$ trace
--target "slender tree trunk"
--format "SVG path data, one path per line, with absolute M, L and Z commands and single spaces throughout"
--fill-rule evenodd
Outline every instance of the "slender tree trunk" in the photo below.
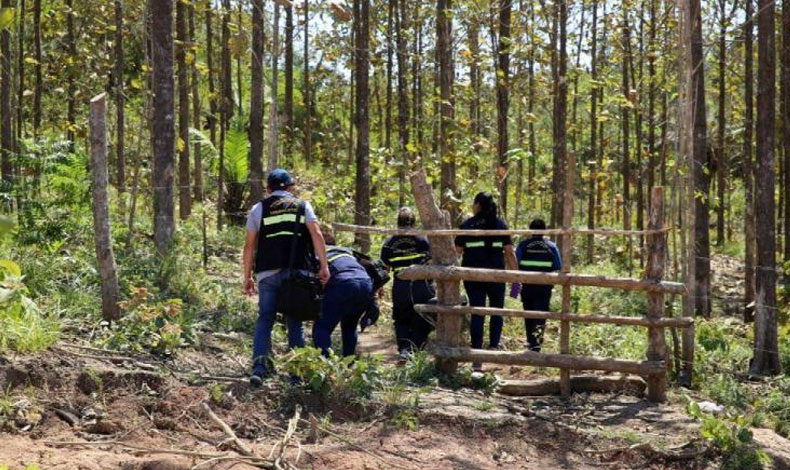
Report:
M 253 202 L 263 198 L 262 168 L 264 141 L 264 125 L 263 120 L 264 104 L 263 100 L 264 78 L 263 73 L 264 47 L 264 17 L 263 12 L 264 0 L 252 0 L 252 13 L 251 84 L 249 124 L 250 155 L 249 174 L 249 181 L 251 193 L 250 198 Z
M 172 34 L 173 25 L 173 0 L 149 0 L 149 10 L 152 20 L 151 30 L 152 34 L 153 97 L 152 135 L 153 149 L 153 176 L 152 180 L 154 199 L 154 240 L 157 251 L 162 257 L 169 252 L 175 228 L 174 211 L 174 142 L 175 138 L 174 109 L 173 40 Z
M 191 83 L 193 126 L 198 129 L 201 127 L 201 111 L 199 74 L 197 64 L 197 42 L 195 18 L 197 6 L 193 3 L 189 5 L 189 33 L 192 58 L 191 73 Z M 193 148 L 194 171 L 193 176 L 193 196 L 194 200 L 202 200 L 202 175 L 203 168 L 201 150 L 201 146 L 199 142 L 195 142 Z
M 116 185 L 119 192 L 122 193 L 126 191 L 125 130 L 125 106 L 124 71 L 125 65 L 124 58 L 123 35 L 124 24 L 123 17 L 123 0 L 115 0 L 115 34 L 114 55 L 115 53 L 114 82 L 115 88 L 114 93 L 116 108 Z
M 655 184 L 656 163 L 655 134 L 656 121 L 655 120 L 655 107 L 656 89 L 655 85 L 656 79 L 655 61 L 657 53 L 656 42 L 656 0 L 647 0 L 649 5 L 648 43 L 647 45 L 648 75 L 647 86 L 648 102 L 647 121 L 648 125 L 647 148 L 648 163 L 647 168 L 647 193 L 652 195 L 652 189 Z
M 355 73 L 357 77 L 356 112 L 357 143 L 356 148 L 356 186 L 355 223 L 359 225 L 370 225 L 370 172 L 369 117 L 369 58 L 370 36 L 369 18 L 370 0 L 354 0 L 354 20 L 357 25 Z M 363 253 L 368 253 L 370 249 L 370 235 L 358 235 L 356 241 Z
M 118 306 L 119 296 L 119 287 L 110 226 L 108 184 L 108 167 L 107 156 L 108 150 L 106 117 L 107 111 L 106 94 L 101 94 L 91 100 L 91 163 L 93 206 L 95 245 L 96 257 L 101 279 L 102 315 L 104 320 L 109 321 L 117 320 L 121 316 Z
M 473 138 L 479 137 L 480 131 L 480 106 L 481 94 L 480 87 L 479 50 L 479 24 L 473 18 L 468 27 L 468 41 L 470 56 L 470 84 L 472 91 L 470 99 L 469 112 L 470 127 Z
M 511 0 L 501 0 L 499 4 L 499 18 L 498 22 L 499 30 L 499 39 L 497 49 L 497 70 L 496 74 L 497 106 L 497 158 L 498 164 L 497 183 L 500 193 L 500 204 L 502 213 L 507 215 L 508 187 L 508 178 L 509 166 L 507 160 L 507 154 L 509 145 L 508 126 L 509 98 L 509 71 L 511 32 Z
M 781 86 L 781 117 L 780 122 L 782 123 L 781 140 L 784 156 L 784 230 L 784 254 L 783 258 L 785 262 L 790 261 L 790 0 L 785 0 L 782 5 L 782 30 L 781 76 L 780 82 Z M 790 277 L 785 276 L 785 284 L 790 283 Z
M 269 121 L 269 146 L 267 172 L 269 172 L 276 168 L 278 164 L 278 136 L 279 132 L 278 113 L 278 75 L 279 53 L 279 24 L 280 8 L 279 3 L 275 2 L 274 9 L 272 40 L 271 91 L 271 99 Z
M 9 184 L 13 183 L 14 173 L 14 169 L 12 161 L 12 156 L 14 147 L 13 130 L 13 117 L 11 104 L 12 82 L 11 35 L 10 26 L 0 31 L 0 54 L 2 58 L 2 70 L 0 73 L 0 151 L 2 155 L 0 157 L 0 169 L 2 173 L 2 178 L 5 183 Z M 0 4 L 4 9 L 13 7 L 11 0 L 3 0 Z
M 386 75 L 386 88 L 385 135 L 385 146 L 388 152 L 392 152 L 391 140 L 392 120 L 392 101 L 393 95 L 392 91 L 393 75 L 393 37 L 394 33 L 393 24 L 395 11 L 397 0 L 387 0 L 387 17 L 386 44 L 387 52 Z
M 596 167 L 595 163 L 597 152 L 597 129 L 598 125 L 597 118 L 597 95 L 598 87 L 597 82 L 598 78 L 597 71 L 597 24 L 598 0 L 592 0 L 591 45 L 590 55 L 591 57 L 591 76 L 590 78 L 592 82 L 590 94 L 590 151 L 588 160 L 590 163 L 590 173 L 588 189 L 587 226 L 590 230 L 595 228 L 595 207 L 596 185 L 598 177 L 598 173 L 601 169 Z M 586 255 L 588 263 L 592 263 L 594 256 L 594 238 L 592 234 L 587 237 Z
M 223 0 L 222 35 L 221 76 L 222 92 L 223 99 L 222 108 L 226 114 L 225 119 L 226 131 L 230 121 L 233 116 L 235 103 L 234 102 L 232 78 L 232 62 L 230 46 L 231 36 L 230 25 L 230 21 L 232 10 L 230 0 Z
M 303 57 L 304 68 L 303 73 L 303 88 L 302 92 L 304 103 L 305 112 L 304 133 L 304 155 L 306 163 L 310 165 L 312 161 L 312 112 L 310 82 L 309 53 L 309 5 L 308 0 L 304 0 L 303 9 L 304 7 L 304 34 L 303 38 L 304 42 Z M 388 89 L 389 96 L 387 106 L 387 118 L 391 117 L 390 106 L 391 90 Z M 387 132 L 389 132 L 389 122 L 388 127 Z M 389 140 L 387 145 L 389 149 Z
M 189 112 L 189 70 L 186 60 L 189 39 L 187 35 L 187 15 L 188 5 L 182 1 L 176 1 L 176 34 L 177 40 L 176 55 L 178 82 L 178 117 L 179 135 L 176 146 L 179 153 L 179 175 L 178 179 L 179 191 L 179 215 L 182 220 L 187 219 L 191 212 L 191 203 L 192 199 L 191 188 L 191 166 L 189 142 L 189 135 L 190 119 Z
M 709 155 L 707 141 L 707 131 L 705 97 L 704 67 L 702 66 L 704 59 L 700 0 L 689 0 L 691 8 L 688 20 L 692 29 L 690 55 L 691 62 L 690 103 L 692 107 L 692 145 L 694 186 L 692 203 L 694 207 L 694 249 L 695 267 L 694 272 L 696 288 L 693 294 L 696 315 L 709 317 L 711 312 L 711 301 L 710 297 L 711 287 L 709 219 Z
M 755 178 L 755 221 L 760 230 L 757 235 L 756 263 L 758 267 L 755 282 L 756 288 L 754 338 L 754 354 L 750 367 L 750 375 L 778 375 L 781 371 L 778 349 L 776 290 L 775 190 L 774 179 L 775 165 L 774 161 L 776 121 L 775 112 L 776 82 L 775 9 L 774 2 L 770 0 L 758 0 L 757 18 L 758 24 L 758 67 L 756 148 L 757 160 Z
M 19 0 L 17 16 L 18 26 L 18 35 L 17 40 L 18 44 L 17 53 L 17 81 L 18 81 L 16 110 L 17 114 L 16 137 L 17 143 L 23 139 L 24 133 L 26 116 L 25 111 L 25 61 L 26 57 L 25 48 L 25 30 L 26 4 L 26 0 Z
M 745 17 L 749 19 L 744 24 L 744 122 L 743 145 L 743 170 L 745 205 L 745 218 L 744 222 L 745 234 L 745 276 L 744 321 L 748 323 L 754 321 L 754 309 L 752 305 L 755 293 L 755 265 L 756 233 L 754 209 L 753 131 L 754 127 L 753 115 L 754 109 L 753 86 L 754 82 L 753 69 L 753 30 L 754 22 L 751 18 L 753 14 L 753 0 L 744 0 L 745 6 Z
M 726 0 L 718 0 L 719 12 L 718 67 L 718 120 L 716 152 L 717 156 L 716 170 L 717 174 L 717 216 L 716 231 L 717 235 L 716 246 L 723 246 L 725 239 L 725 201 L 726 179 L 726 150 L 725 146 L 726 128 L 726 45 L 727 21 L 725 9 Z
M 237 94 L 238 112 L 243 117 L 244 113 L 243 102 L 244 104 L 243 93 L 242 70 L 242 58 L 243 54 L 236 54 L 236 72 Z M 243 10 L 243 6 L 242 2 L 238 2 L 238 27 L 241 31 L 245 31 Z M 238 34 L 247 34 L 245 33 L 235 33 Z
M 631 230 L 631 216 L 630 183 L 631 178 L 630 143 L 630 129 L 629 106 L 624 104 L 621 106 L 622 126 L 621 134 L 622 140 L 622 174 L 623 184 L 622 186 L 623 230 Z M 623 53 L 624 57 L 622 61 L 622 92 L 625 99 L 630 101 L 631 96 L 630 89 L 629 68 L 630 56 L 630 27 L 627 9 L 624 5 L 623 9 L 622 42 Z M 630 266 L 631 248 L 631 237 L 628 241 L 629 266 Z
M 409 114 L 407 81 L 408 53 L 406 36 L 409 27 L 406 4 L 405 0 L 395 0 L 399 3 L 396 16 L 398 74 L 397 75 L 398 113 L 399 147 L 399 151 L 401 158 L 401 164 L 398 169 L 399 199 L 399 206 L 403 206 L 405 202 L 405 177 L 409 160 Z
M 66 7 L 67 5 L 66 25 L 67 23 L 66 40 L 67 50 L 72 62 L 67 65 L 67 73 L 68 77 L 67 86 L 68 101 L 67 106 L 67 139 L 70 143 L 70 149 L 74 152 L 75 138 L 75 134 L 74 130 L 76 123 L 76 92 L 75 61 L 77 61 L 77 52 L 75 32 L 73 0 L 67 0 Z
M 287 136 L 284 143 L 285 145 L 284 153 L 287 158 L 291 158 L 292 146 L 295 139 L 294 134 L 293 109 L 293 93 L 294 67 L 293 38 L 294 34 L 293 13 L 293 8 L 292 3 L 288 2 L 285 7 L 285 68 L 284 72 L 285 84 L 284 111 L 283 124 L 286 130 Z
M 207 76 L 209 96 L 208 98 L 209 104 L 209 114 L 207 121 L 209 128 L 211 141 L 215 145 L 217 144 L 216 125 L 219 113 L 216 94 L 213 37 L 213 10 L 210 2 L 206 5 L 205 18 L 206 46 Z M 195 188 L 201 190 L 202 194 L 202 188 Z
M 451 212 L 451 220 L 455 220 L 457 213 L 456 205 L 452 203 L 455 192 L 455 160 L 452 154 L 452 147 L 450 142 L 454 116 L 454 111 L 452 105 L 452 76 L 453 72 L 452 57 L 452 33 L 453 11 L 452 0 L 437 0 L 437 53 L 439 65 L 439 90 L 441 103 L 439 128 L 439 156 L 441 163 L 441 198 L 440 207 Z
M 35 81 L 33 111 L 33 134 L 34 140 L 38 140 L 41 124 L 41 103 L 43 82 L 42 61 L 41 26 L 41 0 L 34 0 L 34 34 L 35 64 L 34 68 L 35 72 Z
M 535 182 L 537 167 L 537 140 L 535 127 L 534 110 L 536 98 L 535 77 L 535 71 L 534 69 L 537 45 L 535 35 L 535 7 L 533 2 L 530 2 L 530 19 L 528 33 L 530 39 L 530 43 L 528 57 L 528 100 L 527 109 L 529 117 L 529 123 L 528 127 L 529 137 L 529 154 L 528 177 L 528 187 L 530 192 L 536 191 Z

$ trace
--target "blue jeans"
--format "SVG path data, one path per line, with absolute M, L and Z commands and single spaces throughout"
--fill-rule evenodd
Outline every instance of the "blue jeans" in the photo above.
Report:
M 261 280 L 258 285 L 259 293 L 259 317 L 257 322 L 253 339 L 253 373 L 264 374 L 268 371 L 268 357 L 271 347 L 271 333 L 275 322 L 277 298 L 281 285 L 287 274 L 287 270 L 283 270 Z M 286 323 L 288 335 L 288 344 L 291 349 L 305 346 L 303 322 L 286 317 Z
M 357 342 L 357 326 L 361 317 L 370 306 L 373 299 L 372 282 L 368 279 L 349 279 L 345 280 L 332 280 L 325 289 L 321 317 L 314 323 L 313 332 L 313 340 L 316 347 L 322 349 L 323 355 L 328 355 L 331 347 L 331 334 L 340 322 L 342 341 L 342 353 L 344 357 L 355 354 Z
M 487 298 L 491 308 L 504 308 L 506 284 L 502 283 L 468 282 L 463 282 L 469 299 L 470 306 L 475 307 L 485 307 Z M 471 342 L 472 348 L 479 349 L 483 347 L 484 321 L 484 316 L 472 315 L 470 325 Z M 490 322 L 489 339 L 489 348 L 498 348 L 501 337 L 504 321 L 502 316 L 491 316 Z

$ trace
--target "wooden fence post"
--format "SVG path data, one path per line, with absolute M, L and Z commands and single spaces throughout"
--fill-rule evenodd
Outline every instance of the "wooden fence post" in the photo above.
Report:
M 428 182 L 424 169 L 420 169 L 411 175 L 411 183 L 416 205 L 420 213 L 423 225 L 429 229 L 450 229 L 449 214 L 438 207 L 433 194 L 433 189 Z M 438 346 L 457 347 L 463 345 L 463 339 L 461 335 L 461 316 L 438 314 L 436 322 L 436 333 Z M 451 266 L 457 264 L 457 255 L 452 237 L 431 236 L 430 238 L 432 256 L 438 265 Z M 460 281 L 438 281 L 437 286 L 437 297 L 439 305 L 452 306 L 460 304 Z M 438 360 L 439 369 L 447 373 L 454 373 L 457 368 L 457 360 Z
M 106 93 L 102 93 L 90 100 L 90 138 L 93 208 L 96 256 L 101 279 L 102 311 L 104 320 L 116 320 L 121 316 L 118 305 L 119 295 L 119 287 L 110 230 L 109 211 L 107 153 L 107 137 L 106 116 L 107 112 Z
M 573 201 L 575 178 L 575 162 L 576 156 L 574 152 L 568 152 L 565 171 L 566 175 L 563 198 L 562 225 L 563 231 L 561 247 L 562 263 L 562 272 L 567 274 L 571 271 L 573 247 L 572 221 L 573 211 Z M 570 354 L 570 323 L 565 317 L 570 313 L 571 297 L 571 284 L 566 282 L 562 287 L 562 308 L 561 312 L 563 319 L 560 324 L 560 354 Z M 563 397 L 571 396 L 570 369 L 560 369 L 560 390 Z
M 656 281 L 661 281 L 664 275 L 667 251 L 666 240 L 666 233 L 662 231 L 664 224 L 664 187 L 657 186 L 652 188 L 648 228 L 650 232 L 647 238 L 648 258 L 645 275 L 647 280 Z M 647 360 L 652 361 L 666 361 L 667 352 L 663 327 L 651 326 L 648 330 L 648 342 Z M 664 402 L 666 398 L 666 371 L 661 372 L 663 373 L 647 376 L 648 399 L 653 402 Z M 664 294 L 660 292 L 648 292 L 647 318 L 652 319 L 661 319 L 664 314 Z

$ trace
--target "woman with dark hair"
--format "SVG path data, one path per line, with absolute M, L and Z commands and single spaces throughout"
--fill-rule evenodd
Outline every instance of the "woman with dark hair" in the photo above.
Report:
M 517 270 L 518 266 L 512 239 L 508 234 L 501 236 L 460 236 L 455 239 L 456 250 L 462 255 L 462 267 L 494 269 L 506 269 Z M 498 213 L 498 208 L 493 196 L 486 192 L 476 194 L 473 207 L 474 215 L 462 223 L 459 228 L 465 230 L 507 230 L 508 226 Z M 506 284 L 501 283 L 477 282 L 465 281 L 464 284 L 471 307 L 485 307 L 487 298 L 490 308 L 504 308 Z M 484 316 L 472 315 L 470 327 L 472 348 L 479 349 L 483 348 Z M 502 316 L 491 316 L 489 331 L 489 348 L 498 349 L 504 321 Z M 481 372 L 483 366 L 479 363 L 473 363 L 474 372 Z

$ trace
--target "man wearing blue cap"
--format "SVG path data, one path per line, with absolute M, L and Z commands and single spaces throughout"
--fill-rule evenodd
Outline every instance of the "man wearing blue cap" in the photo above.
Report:
M 277 298 L 283 280 L 287 278 L 289 265 L 291 261 L 292 243 L 297 243 L 292 269 L 311 272 L 317 256 L 320 265 L 318 275 L 324 285 L 329 281 L 330 276 L 324 239 L 311 204 L 295 197 L 291 192 L 295 182 L 288 172 L 282 169 L 275 169 L 269 173 L 267 180 L 267 197 L 253 206 L 247 218 L 247 233 L 243 256 L 243 279 L 244 293 L 253 296 L 257 288 L 259 295 L 259 315 L 253 340 L 253 369 L 249 380 L 252 386 L 261 386 L 264 377 L 271 373 L 268 357 L 271 340 L 271 332 L 275 321 Z M 286 317 L 289 347 L 304 347 L 304 330 L 302 322 Z M 295 225 L 299 231 L 298 237 L 294 232 Z

